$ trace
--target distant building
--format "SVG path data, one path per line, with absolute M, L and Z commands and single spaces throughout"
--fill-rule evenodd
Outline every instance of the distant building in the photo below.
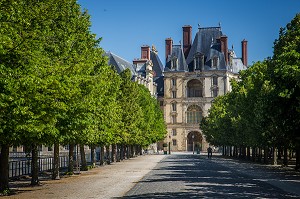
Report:
M 199 125 L 202 117 L 207 116 L 209 107 L 210 108 L 214 98 L 220 95 L 223 95 L 231 90 L 230 80 L 234 78 L 238 78 L 238 72 L 247 68 L 247 40 L 242 40 L 242 57 L 238 59 L 233 48 L 228 50 L 228 40 L 227 36 L 223 34 L 220 27 L 213 27 L 199 28 L 192 43 L 192 26 L 183 26 L 183 43 L 175 46 L 171 38 L 165 39 L 165 58 L 166 64 L 164 70 L 164 95 L 163 99 L 164 111 L 164 115 L 167 126 L 168 135 L 164 141 L 171 144 L 171 151 L 189 151 L 196 150 L 197 148 L 205 150 L 208 146 L 204 136 Z
M 163 77 L 162 79 L 163 66 L 157 54 L 157 51 L 153 45 L 151 51 L 149 46 L 146 45 L 141 47 L 141 58 L 133 60 L 133 64 L 116 55 L 110 52 L 106 52 L 105 56 L 106 55 L 109 59 L 108 64 L 113 65 L 116 69 L 118 73 L 120 73 L 127 68 L 131 71 L 132 75 L 132 79 L 140 84 L 141 84 L 148 88 L 153 97 L 163 96 Z

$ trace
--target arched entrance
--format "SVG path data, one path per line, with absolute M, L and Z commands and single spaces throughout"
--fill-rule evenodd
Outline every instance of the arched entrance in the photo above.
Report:
M 200 132 L 196 131 L 192 131 L 188 134 L 187 139 L 187 151 L 193 151 L 193 147 L 195 152 L 196 151 L 198 150 L 196 149 L 202 150 L 202 136 Z

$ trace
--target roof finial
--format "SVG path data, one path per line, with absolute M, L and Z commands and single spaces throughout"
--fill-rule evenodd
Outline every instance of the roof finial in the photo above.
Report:
M 219 26 L 221 29 L 221 22 L 219 22 Z
M 198 23 L 198 28 L 200 28 L 200 23 Z

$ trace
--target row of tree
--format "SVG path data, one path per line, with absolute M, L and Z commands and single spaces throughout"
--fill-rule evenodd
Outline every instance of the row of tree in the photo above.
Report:
M 216 98 L 209 112 L 209 115 L 202 120 L 201 127 L 209 142 L 216 145 L 220 145 L 235 146 L 241 148 L 252 148 L 254 152 L 256 147 L 264 149 L 266 154 L 269 148 L 280 149 L 284 152 L 284 163 L 287 164 L 287 154 L 288 148 L 296 153 L 296 169 L 300 169 L 300 134 L 299 130 L 300 124 L 300 14 L 297 14 L 293 20 L 284 28 L 280 28 L 279 37 L 274 43 L 274 53 L 272 58 L 269 58 L 262 62 L 255 63 L 246 70 L 241 72 L 239 80 L 232 80 L 232 92 L 220 97 Z
M 42 144 L 47 145 L 54 145 L 55 160 L 54 179 L 58 174 L 59 144 L 74 146 L 75 144 L 104 146 L 116 144 L 137 145 L 144 147 L 165 137 L 166 130 L 162 113 L 156 101 L 145 87 L 131 81 L 131 71 L 125 70 L 120 76 L 107 62 L 107 58 L 103 56 L 104 52 L 99 46 L 100 39 L 90 32 L 90 17 L 86 11 L 82 11 L 76 0 L 56 0 L 36 1 L 20 0 L 16 1 L 6 0 L 0 0 L 0 123 L 0 145 L 1 149 L 0 162 L 0 192 L 8 188 L 8 169 L 9 147 L 23 145 L 31 147 L 33 168 L 37 168 L 37 146 Z M 38 184 L 37 169 L 32 174 L 32 184 Z M 74 147 L 70 147 L 71 152 Z

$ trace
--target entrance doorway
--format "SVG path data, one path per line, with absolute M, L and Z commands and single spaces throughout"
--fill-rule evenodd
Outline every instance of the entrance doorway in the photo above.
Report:
M 187 139 L 187 151 L 193 151 L 193 148 L 195 152 L 198 150 L 202 151 L 202 136 L 200 132 L 196 131 L 192 131 L 188 134 Z

